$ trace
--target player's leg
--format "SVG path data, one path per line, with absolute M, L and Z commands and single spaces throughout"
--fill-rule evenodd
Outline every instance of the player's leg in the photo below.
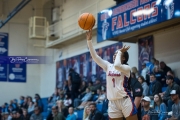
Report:
M 123 118 L 109 118 L 109 120 L 123 120 Z
M 109 105 L 108 110 L 109 120 L 123 120 L 123 114 L 117 103 L 117 101 L 109 101 L 109 103 L 108 107 Z
M 137 110 L 134 103 L 130 97 L 128 97 L 124 98 L 121 102 L 122 112 L 124 116 L 126 119 L 127 120 L 138 120 L 137 114 Z
M 131 116 L 126 117 L 126 120 L 138 120 L 138 118 L 136 114 Z

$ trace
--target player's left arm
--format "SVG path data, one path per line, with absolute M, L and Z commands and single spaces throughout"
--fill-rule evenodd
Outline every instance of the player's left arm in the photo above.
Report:
M 130 70 L 131 70 L 130 66 L 126 65 L 121 63 L 121 56 L 122 52 L 120 51 L 118 51 L 118 52 L 115 59 L 114 65 L 115 69 L 123 73 L 128 77 L 130 76 Z

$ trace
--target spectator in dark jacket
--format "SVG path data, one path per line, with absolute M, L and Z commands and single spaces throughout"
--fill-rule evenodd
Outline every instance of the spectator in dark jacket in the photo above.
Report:
M 165 75 L 166 75 L 168 71 L 171 71 L 171 68 L 167 66 L 165 62 L 161 61 L 160 63 L 160 67 L 163 71 Z
M 156 79 L 155 75 L 153 74 L 150 75 L 150 80 L 149 91 L 149 95 L 148 96 L 152 99 L 154 98 L 152 97 L 156 94 L 157 94 L 161 93 L 162 89 L 162 87 L 161 83 L 159 83 Z
M 179 78 L 175 76 L 173 71 L 168 71 L 167 74 L 167 76 L 170 75 L 174 78 L 174 82 L 180 86 L 180 82 Z
M 156 80 L 158 81 L 163 85 L 161 86 L 166 86 L 165 74 L 164 73 L 162 70 L 160 70 L 159 66 L 155 66 L 153 71 L 156 77 Z
M 92 103 L 89 105 L 91 113 L 89 117 L 89 120 L 104 120 L 104 118 L 103 114 L 96 109 L 96 104 L 94 103 Z
M 39 94 L 35 94 L 35 98 L 38 106 L 40 107 L 42 113 L 43 108 L 43 104 L 41 98 Z
M 170 94 L 171 90 L 176 90 L 179 95 L 180 95 L 180 86 L 178 85 L 174 82 L 173 81 L 173 77 L 169 75 L 166 77 L 166 82 L 168 86 L 164 94 L 161 94 L 162 98 L 163 96 L 163 100 L 166 104 L 167 102 L 168 108 L 168 112 L 171 111 L 172 111 L 172 107 L 173 103 L 171 99 L 171 95 Z

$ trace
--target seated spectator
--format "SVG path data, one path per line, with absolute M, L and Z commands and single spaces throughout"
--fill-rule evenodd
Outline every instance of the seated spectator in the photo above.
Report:
M 18 110 L 18 106 L 16 102 L 17 101 L 12 100 L 11 99 L 10 104 L 13 108 L 14 110 Z
M 155 62 L 155 66 L 159 66 L 157 67 L 161 66 L 159 64 L 159 60 L 156 60 Z
M 66 119 L 67 120 L 76 120 L 77 119 L 75 113 L 74 115 L 74 111 L 73 107 L 69 107 L 69 111 L 68 109 L 69 113 L 69 114 Z
M 10 112 L 6 112 L 5 111 L 4 116 L 2 120 L 11 120 L 12 119 L 9 113 Z
M 23 120 L 23 114 L 22 109 L 19 109 L 17 113 L 16 114 L 16 120 Z
M 43 120 L 43 117 L 41 113 L 41 108 L 38 106 L 36 106 L 33 114 L 31 115 L 30 120 Z
M 28 104 L 28 106 L 30 102 L 33 102 L 33 100 L 31 96 L 28 96 L 27 98 Z
M 172 72 L 174 71 L 168 71 L 167 74 L 167 76 L 170 75 L 174 78 L 174 82 L 180 86 L 180 82 L 179 78 L 175 77 L 174 73 Z
M 52 108 L 53 120 L 65 120 L 65 118 L 62 113 L 58 112 L 58 106 L 53 106 Z
M 162 69 L 165 75 L 166 75 L 168 71 L 171 71 L 171 68 L 167 66 L 165 62 L 161 61 L 160 64 L 160 69 Z
M 132 73 L 136 74 L 135 75 L 136 80 L 139 76 L 139 70 L 138 72 L 137 67 L 132 67 L 131 69 Z
M 141 111 L 142 120 L 158 120 L 158 113 L 152 108 L 150 108 L 150 104 L 151 100 L 149 97 L 145 96 L 142 100 L 142 105 L 143 107 Z
M 131 72 L 131 77 L 132 79 L 136 79 L 136 76 L 134 72 Z
M 5 103 L 2 105 L 1 112 L 3 113 L 8 112 L 8 105 L 9 104 Z
M 63 88 L 64 94 L 70 94 L 70 91 L 68 85 L 68 80 L 66 80 L 65 79 Z
M 65 98 L 64 92 L 61 92 L 59 95 L 58 101 L 59 100 L 64 100 Z
M 57 100 L 58 100 L 59 96 L 58 91 L 58 89 L 56 88 L 54 93 L 48 98 L 48 108 L 52 109 L 50 108 L 55 105 Z
M 180 86 L 178 85 L 174 82 L 173 81 L 173 77 L 169 75 L 169 76 L 166 77 L 166 84 L 168 85 L 166 90 L 165 93 L 161 93 L 160 95 L 162 96 L 164 102 L 167 103 L 168 107 L 168 112 L 172 111 L 173 100 L 172 102 L 171 97 L 170 93 L 171 91 L 172 90 L 176 90 L 180 95 Z
M 150 77 L 150 83 L 149 88 L 149 92 L 148 96 L 152 99 L 153 99 L 154 95 L 157 94 L 161 93 L 162 89 L 161 83 L 159 83 L 156 79 L 155 75 L 153 74 L 151 74 Z
M 8 116 L 7 120 L 12 120 L 12 112 L 8 114 Z
M 86 94 L 85 95 L 81 100 L 77 98 L 74 100 L 74 107 L 78 107 L 78 105 L 80 107 L 79 108 L 83 108 L 86 104 L 88 100 L 89 101 L 92 97 L 92 94 L 89 88 L 86 88 Z M 81 105 L 80 106 L 79 105 L 81 102 Z
M 138 80 L 141 84 L 143 89 L 143 96 L 147 96 L 149 91 L 149 87 L 145 81 L 144 77 L 143 76 L 139 76 L 138 79 Z
M 84 108 L 83 115 L 83 120 L 89 120 L 90 110 L 89 106 L 87 106 Z
M 152 60 L 148 63 L 146 63 L 146 65 L 148 68 L 150 72 L 151 75 L 153 72 L 154 67 L 157 60 L 156 61 L 156 57 L 155 59 L 154 57 L 150 59 Z
M 28 98 L 26 96 L 23 103 L 21 106 L 21 108 L 27 109 L 28 107 Z
M 84 82 L 83 80 L 79 90 L 80 95 L 84 95 L 86 92 L 86 88 L 87 88 L 85 80 Z
M 25 97 L 24 96 L 20 96 L 19 106 L 22 106 L 23 102 L 24 104 L 24 99 Z
M 160 70 L 158 66 L 155 66 L 153 70 L 154 73 L 156 77 L 156 80 L 160 82 L 162 86 L 166 86 L 166 83 L 165 76 L 164 72 Z
M 41 98 L 39 94 L 35 94 L 35 99 L 37 103 L 37 104 L 40 108 L 42 112 L 43 109 L 43 104 Z
M 8 112 L 11 113 L 12 111 L 16 111 L 16 108 L 15 110 L 11 104 L 8 106 Z
M 30 102 L 28 106 L 28 107 L 27 111 L 30 116 L 34 111 L 35 105 L 34 106 L 33 102 Z
M 97 92 L 99 90 L 100 92 L 100 93 L 97 100 L 96 99 L 96 103 L 102 103 L 104 101 L 105 97 L 105 90 L 100 90 L 98 88 Z
M 18 112 L 14 111 L 12 113 L 12 120 L 18 120 L 16 119 L 17 117 L 16 113 Z
M 63 89 L 59 88 L 58 87 L 58 91 L 57 89 L 59 95 L 61 94 L 65 94 L 64 93 Z
M 148 66 L 147 68 L 145 63 L 143 63 L 142 66 L 141 77 L 142 75 L 145 79 L 146 81 L 146 75 L 150 73 L 149 68 L 148 70 Z
M 159 113 L 158 118 L 158 120 L 165 120 L 167 117 L 167 108 L 165 103 L 163 103 L 161 96 L 158 94 L 157 93 L 154 97 L 154 109 Z
M 166 120 L 180 120 L 180 104 L 179 93 L 175 90 L 173 90 L 169 93 L 171 94 L 171 98 L 174 103 L 172 106 L 172 117 Z
M 68 95 L 70 94 L 66 94 L 65 97 L 64 101 L 64 105 L 67 107 L 70 107 L 72 104 L 72 100 L 70 96 Z
M 89 105 L 90 109 L 90 113 L 91 111 L 89 118 L 91 120 L 104 120 L 104 118 L 103 114 L 99 111 L 97 110 L 96 105 L 95 103 L 90 103 Z
M 101 84 L 100 80 L 97 79 L 95 82 L 95 83 L 92 88 L 92 92 L 96 94 L 97 89 L 101 89 Z
M 65 106 L 63 101 L 62 100 L 58 100 L 57 103 L 58 108 L 58 112 L 62 113 L 65 118 L 67 117 L 68 113 L 68 108 Z
M 90 90 L 91 92 L 93 89 L 93 82 L 91 81 L 88 82 L 88 87 Z
M 30 116 L 27 111 L 27 109 L 23 109 L 23 120 L 30 120 Z

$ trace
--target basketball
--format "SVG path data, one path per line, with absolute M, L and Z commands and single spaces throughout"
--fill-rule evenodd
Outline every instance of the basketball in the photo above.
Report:
M 78 20 L 78 23 L 81 29 L 82 28 L 84 30 L 89 30 L 93 28 L 95 24 L 95 20 L 94 16 L 90 13 L 84 13 L 82 14 L 81 14 Z

